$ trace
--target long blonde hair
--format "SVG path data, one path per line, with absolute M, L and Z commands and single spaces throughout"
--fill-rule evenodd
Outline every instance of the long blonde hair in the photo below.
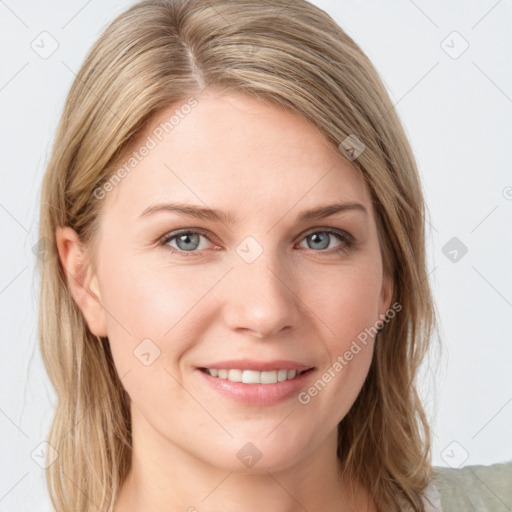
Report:
M 71 87 L 59 125 L 42 188 L 39 235 L 48 248 L 47 257 L 40 259 L 41 285 L 39 331 L 43 360 L 59 399 L 48 441 L 57 450 L 58 458 L 46 472 L 51 500 L 58 511 L 113 510 L 116 497 L 131 464 L 131 434 L 129 398 L 115 369 L 107 338 L 98 338 L 90 332 L 80 310 L 71 297 L 57 253 L 55 233 L 58 226 L 71 226 L 85 244 L 94 247 L 100 205 L 93 192 L 108 180 L 120 155 L 144 128 L 151 116 L 165 107 L 177 105 L 213 86 L 228 92 L 241 92 L 281 107 L 310 121 L 336 147 L 353 135 L 365 144 L 364 150 L 352 163 L 365 179 L 374 204 L 385 273 L 394 279 L 394 302 L 401 304 L 401 312 L 380 331 L 368 377 L 352 408 L 339 424 L 338 456 L 346 471 L 366 485 L 381 512 L 395 510 L 405 501 L 416 511 L 423 511 L 421 493 L 432 477 L 430 431 L 416 388 L 417 372 L 428 348 L 435 317 L 426 271 L 425 250 L 425 207 L 415 160 L 396 112 L 375 68 L 354 41 L 323 11 L 304 0 L 287 1 L 279 0 L 146 0 L 131 7 L 111 23 L 92 48 Z

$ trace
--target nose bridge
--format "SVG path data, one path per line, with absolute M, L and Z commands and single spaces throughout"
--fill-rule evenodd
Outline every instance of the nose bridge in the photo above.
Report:
M 297 304 L 297 299 L 293 292 L 293 276 L 286 271 L 287 265 L 283 263 L 282 255 L 279 255 L 277 249 L 267 244 L 265 246 L 253 237 L 247 237 L 236 247 L 235 264 L 229 280 L 229 291 L 226 305 L 226 320 L 232 329 L 242 328 L 250 330 L 262 337 L 274 335 L 284 328 L 294 325 L 298 317 Z

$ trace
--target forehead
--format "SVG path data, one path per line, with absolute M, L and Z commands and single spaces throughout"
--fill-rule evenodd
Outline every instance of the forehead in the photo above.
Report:
M 261 211 L 278 210 L 289 210 L 298 203 L 304 208 L 317 206 L 321 202 L 350 201 L 371 202 L 363 179 L 351 164 L 316 127 L 301 117 L 259 99 L 240 94 L 210 92 L 156 113 L 122 158 L 117 168 L 123 166 L 130 171 L 106 198 L 107 208 L 120 209 L 126 218 L 133 218 L 153 203 L 165 201 L 180 201 L 217 207 L 236 204 L 242 216 Z

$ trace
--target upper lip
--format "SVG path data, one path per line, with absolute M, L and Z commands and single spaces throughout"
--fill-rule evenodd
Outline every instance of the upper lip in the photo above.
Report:
M 296 361 L 288 360 L 282 360 L 260 361 L 248 359 L 240 359 L 236 360 L 228 360 L 213 362 L 198 368 L 221 369 L 235 369 L 261 371 L 270 371 L 282 369 L 293 370 L 307 370 L 314 367 L 303 364 Z

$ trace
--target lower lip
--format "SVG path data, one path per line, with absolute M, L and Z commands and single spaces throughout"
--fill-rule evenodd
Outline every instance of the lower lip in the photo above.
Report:
M 234 382 L 224 379 L 214 377 L 203 371 L 197 369 L 196 371 L 202 376 L 211 387 L 220 393 L 244 405 L 251 406 L 266 406 L 275 404 L 297 395 L 305 385 L 314 371 L 314 369 L 309 369 L 296 378 L 271 384 L 249 384 L 238 382 Z

